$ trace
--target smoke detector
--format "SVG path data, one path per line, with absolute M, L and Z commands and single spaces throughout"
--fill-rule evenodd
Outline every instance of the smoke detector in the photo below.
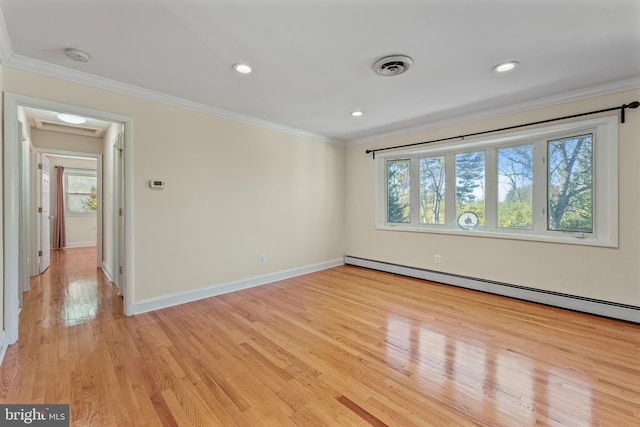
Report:
M 65 55 L 69 58 L 77 62 L 84 63 L 90 62 L 89 61 L 90 57 L 88 53 L 82 50 L 74 48 L 69 48 L 65 49 Z
M 413 60 L 409 56 L 403 55 L 391 55 L 393 56 L 388 56 L 378 59 L 373 65 L 373 71 L 377 74 L 383 76 L 396 76 L 404 73 L 412 66 Z

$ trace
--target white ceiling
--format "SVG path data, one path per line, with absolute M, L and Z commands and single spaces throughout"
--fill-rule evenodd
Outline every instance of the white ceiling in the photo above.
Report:
M 640 0 L 100 0 L 0 0 L 9 40 L 1 40 L 4 64 L 68 77 L 158 99 L 242 119 L 252 118 L 343 141 L 370 139 L 377 135 L 402 132 L 431 123 L 476 116 L 540 100 L 562 100 L 570 94 L 592 94 L 640 86 Z M 381 56 L 405 53 L 415 60 L 407 74 L 384 78 L 371 72 L 371 64 Z M 92 56 L 89 64 L 76 63 L 63 55 L 66 47 L 82 48 Z M 504 60 L 518 60 L 521 65 L 512 72 L 499 75 L 491 67 Z M 256 70 L 249 76 L 237 75 L 230 66 L 238 62 L 249 62 Z M 354 110 L 364 110 L 364 116 L 355 119 L 349 113 Z

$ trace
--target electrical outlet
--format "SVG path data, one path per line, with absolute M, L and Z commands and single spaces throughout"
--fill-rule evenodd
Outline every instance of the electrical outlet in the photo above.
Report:
M 260 255 L 259 260 L 260 264 L 265 264 L 266 262 L 266 255 Z
M 440 264 L 441 262 L 441 255 L 439 254 L 435 254 L 434 257 L 434 261 L 436 264 Z

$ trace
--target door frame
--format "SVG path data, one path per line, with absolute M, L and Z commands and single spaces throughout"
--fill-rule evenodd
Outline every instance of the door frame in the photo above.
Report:
M 97 267 L 102 269 L 103 251 L 104 244 L 103 235 L 103 154 L 98 154 L 72 151 L 44 148 L 36 148 L 35 151 L 42 155 L 46 155 L 62 157 L 78 158 L 91 159 L 96 161 L 97 193 L 96 227 L 97 257 Z M 37 188 L 32 187 L 31 191 L 36 192 Z M 57 174 L 53 174 L 53 178 L 57 179 Z M 34 212 L 35 218 L 37 218 L 38 213 Z M 41 196 L 41 192 L 38 192 L 38 196 Z M 50 172 L 50 180 L 52 176 Z
M 18 251 L 20 239 L 18 231 L 22 212 L 18 203 L 21 166 L 18 161 L 18 106 L 65 112 L 112 122 L 121 122 L 124 126 L 124 208 L 125 228 L 123 238 L 125 250 L 124 268 L 125 286 L 123 293 L 124 315 L 129 316 L 133 315 L 133 297 L 134 293 L 133 268 L 133 146 L 133 119 L 126 116 L 30 97 L 4 92 L 4 144 L 3 152 L 4 172 L 3 179 L 4 193 L 3 197 L 4 235 L 4 334 L 0 343 L 2 347 L 18 341 L 19 306 L 19 256 Z

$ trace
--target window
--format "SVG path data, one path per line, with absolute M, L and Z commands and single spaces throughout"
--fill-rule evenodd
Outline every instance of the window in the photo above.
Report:
M 485 153 L 482 151 L 469 153 L 459 154 L 455 154 L 456 164 L 456 212 L 460 214 L 464 212 L 472 212 L 478 217 L 480 226 L 484 225 L 485 209 Z
M 503 228 L 513 228 L 530 230 L 533 226 L 533 144 L 524 145 L 498 149 L 497 153 L 498 159 L 498 227 Z
M 457 234 L 616 247 L 618 243 L 617 117 L 600 118 L 512 133 L 491 138 L 427 146 L 417 150 L 381 154 L 377 156 L 378 193 L 376 211 L 377 229 Z M 465 220 L 464 227 L 458 224 L 459 217 Z
M 445 160 L 444 156 L 421 158 L 419 167 L 420 171 L 420 223 L 425 224 L 445 224 Z
M 387 195 L 388 200 L 387 205 L 387 217 L 389 223 L 406 223 L 410 222 L 410 193 L 409 195 L 410 183 L 409 168 L 410 164 L 410 160 L 393 160 L 388 162 L 387 169 L 388 176 Z
M 73 215 L 82 214 L 88 214 L 95 213 L 97 208 L 97 182 L 96 171 L 88 170 L 65 169 L 64 175 L 65 191 L 65 213 Z
M 556 140 L 548 141 L 548 224 L 549 230 L 556 230 L 593 233 L 593 219 L 592 146 L 593 135 L 589 134 Z

